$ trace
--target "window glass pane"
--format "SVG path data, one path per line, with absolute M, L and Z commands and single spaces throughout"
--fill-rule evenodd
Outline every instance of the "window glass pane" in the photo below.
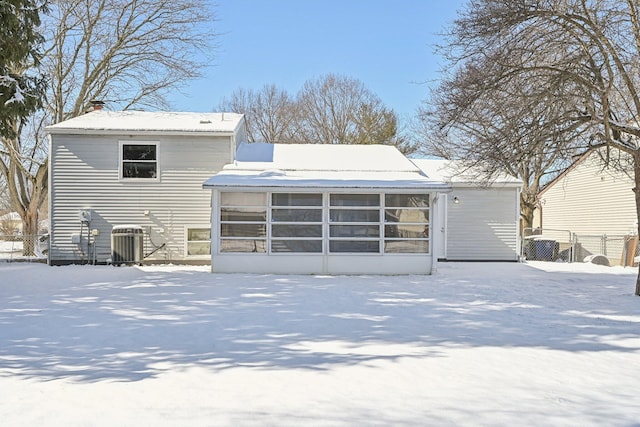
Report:
M 245 221 L 266 222 L 266 209 L 258 208 L 221 208 L 220 217 L 221 221 Z
M 272 221 L 277 222 L 322 222 L 322 209 L 272 209 Z
M 380 196 L 377 194 L 330 194 L 330 206 L 379 206 L 380 202 Z
M 322 240 L 277 240 L 275 239 L 271 241 L 271 251 L 279 253 L 322 253 Z
M 377 225 L 330 225 L 330 237 L 370 237 L 372 238 L 379 237 L 380 233 L 379 226 Z
M 391 207 L 429 207 L 429 194 L 385 194 L 385 205 Z
M 429 238 L 429 228 L 428 224 L 385 224 L 385 237 L 398 238 Z
M 208 255 L 211 253 L 210 248 L 210 242 L 190 242 L 187 246 L 187 255 Z
M 322 225 L 297 225 L 279 224 L 277 225 L 273 224 L 271 234 L 275 237 L 322 237 Z
M 232 192 L 220 192 L 220 204 L 223 206 L 266 206 L 266 193 L 254 193 Z
M 266 224 L 241 224 L 225 223 L 221 225 L 221 236 L 226 237 L 266 237 Z
M 272 206 L 322 206 L 322 194 L 293 193 L 272 193 Z
M 157 166 L 155 162 L 123 162 L 122 171 L 122 178 L 156 178 L 157 174 L 156 170 Z
M 362 210 L 330 209 L 330 221 L 335 222 L 380 222 L 380 214 L 379 210 Z
M 210 240 L 211 236 L 209 228 L 190 228 L 187 232 L 187 239 L 190 241 L 206 241 Z
M 220 241 L 220 252 L 227 252 L 266 253 L 266 241 L 254 239 L 250 240 L 246 239 L 238 239 L 234 240 L 228 239 L 224 239 Z
M 156 160 L 156 145 L 154 144 L 145 145 L 141 144 L 130 145 L 125 143 L 122 147 L 123 153 L 123 160 L 133 160 L 152 161 Z
M 379 241 L 349 241 L 351 240 L 344 241 L 334 240 L 330 242 L 330 252 L 337 253 L 353 252 L 354 253 L 379 253 Z
M 429 240 L 385 240 L 384 245 L 384 251 L 387 253 L 429 253 Z
M 385 209 L 385 222 L 403 222 L 407 223 L 411 222 L 416 223 L 429 223 L 429 210 L 425 209 Z

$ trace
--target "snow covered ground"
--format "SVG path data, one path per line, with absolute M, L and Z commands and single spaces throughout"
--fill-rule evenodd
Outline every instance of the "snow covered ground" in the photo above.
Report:
M 636 270 L 581 264 L 530 263 L 524 264 L 474 263 L 443 263 L 433 276 L 359 276 L 349 277 L 210 274 L 207 267 L 133 267 L 85 266 L 51 267 L 39 264 L 0 263 L 0 419 L 3 426 L 380 426 L 469 425 L 640 426 L 640 298 L 633 295 Z

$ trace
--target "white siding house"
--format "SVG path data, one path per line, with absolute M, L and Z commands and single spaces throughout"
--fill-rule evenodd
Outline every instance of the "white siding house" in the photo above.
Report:
M 590 151 L 584 154 L 560 175 L 543 189 L 538 196 L 538 206 L 534 213 L 534 230 L 546 239 L 552 239 L 558 241 L 561 251 L 573 246 L 572 259 L 581 261 L 592 255 L 604 255 L 610 264 L 632 265 L 638 250 L 637 239 L 637 218 L 633 179 L 618 168 L 609 167 L 602 158 L 608 154 L 603 151 Z M 627 164 L 631 175 L 633 171 L 630 161 L 623 152 L 613 148 L 609 154 L 614 163 L 622 162 Z
M 519 222 L 520 214 L 519 200 L 522 182 L 516 178 L 504 175 L 496 178 L 487 183 L 482 183 L 475 174 L 465 171 L 456 161 L 423 159 L 412 160 L 430 178 L 448 183 L 452 188 L 451 193 L 440 195 L 439 216 L 445 218 L 445 222 L 441 228 L 433 232 L 442 234 L 443 245 L 437 247 L 434 254 L 439 260 L 456 261 L 518 261 L 520 250 Z
M 633 178 L 622 172 L 606 166 L 598 152 L 590 151 L 582 156 L 563 173 L 545 187 L 539 194 L 539 206 L 534 215 L 534 225 L 543 229 L 567 230 L 577 234 L 592 234 L 623 235 L 636 233 L 638 220 L 636 210 Z M 617 150 L 613 154 L 618 155 Z
M 433 267 L 433 247 L 440 245 L 433 237 L 433 229 L 442 226 L 433 206 L 439 194 L 450 190 L 449 185 L 427 177 L 394 147 L 374 145 L 253 144 L 239 146 L 236 161 L 205 182 L 204 187 L 212 191 L 212 271 L 217 272 L 372 274 L 429 274 Z
M 111 240 L 112 230 L 142 230 L 143 239 L 141 253 L 145 262 L 209 262 L 210 192 L 202 189 L 202 182 L 233 160 L 237 143 L 245 141 L 244 121 L 242 115 L 227 113 L 186 113 L 95 111 L 48 127 L 50 142 L 49 186 L 50 190 L 50 242 L 49 263 L 53 265 L 83 262 L 110 263 L 113 254 Z

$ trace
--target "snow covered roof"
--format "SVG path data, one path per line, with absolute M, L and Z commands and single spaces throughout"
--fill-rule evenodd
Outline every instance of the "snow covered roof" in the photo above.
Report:
M 412 162 L 422 170 L 429 178 L 446 182 L 453 184 L 478 186 L 482 184 L 484 177 L 480 170 L 472 168 L 465 168 L 462 162 L 453 160 L 435 159 L 412 159 Z M 505 174 L 500 174 L 487 181 L 487 185 L 522 186 L 522 181 L 515 177 Z
M 223 170 L 204 183 L 204 188 L 235 187 L 285 187 L 308 188 L 411 188 L 448 190 L 450 186 L 437 180 L 427 178 L 414 163 L 409 160 L 394 147 L 381 145 L 281 144 L 250 143 L 239 145 L 235 162 L 225 166 Z
M 234 133 L 243 121 L 243 115 L 234 113 L 211 113 L 177 112 L 115 111 L 97 110 L 47 127 L 47 131 L 52 134 L 107 133 L 119 133 L 123 132 L 165 134 L 198 133 Z

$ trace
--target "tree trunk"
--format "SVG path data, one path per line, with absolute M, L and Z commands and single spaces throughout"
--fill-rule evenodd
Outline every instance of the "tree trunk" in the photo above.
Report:
M 37 209 L 33 209 L 33 205 L 24 213 L 22 220 L 23 224 L 23 256 L 36 256 L 36 251 L 35 251 L 39 228 L 38 223 L 39 221 Z

